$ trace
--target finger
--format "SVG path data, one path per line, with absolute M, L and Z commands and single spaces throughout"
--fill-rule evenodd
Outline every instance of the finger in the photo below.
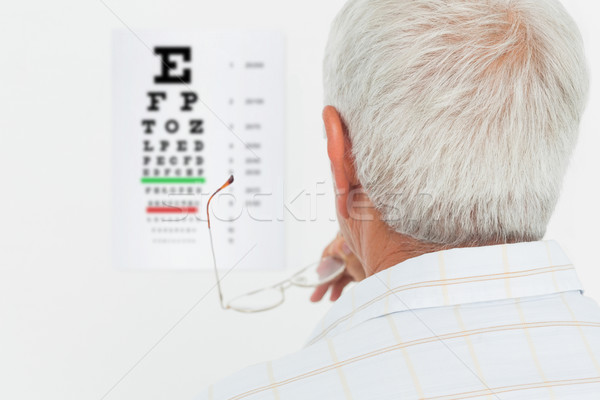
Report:
M 344 240 L 342 235 L 338 231 L 338 233 L 332 242 L 326 246 L 322 253 L 322 259 L 316 271 L 321 271 L 327 267 L 324 259 L 331 257 L 347 261 L 351 253 Z M 339 282 L 344 278 L 341 275 L 336 281 L 327 283 L 319 286 L 315 289 L 310 298 L 310 302 L 318 302 L 324 297 L 329 288 L 334 286 L 335 282 Z M 342 288 L 349 282 L 345 282 L 342 286 Z M 345 280 L 349 279 L 351 282 L 351 278 L 346 277 Z M 337 299 L 339 294 L 334 297 Z
M 324 296 L 328 289 L 330 285 L 328 284 L 324 284 L 317 287 L 316 288 L 310 298 L 311 303 L 312 302 L 317 302 L 321 300 Z
M 340 258 L 343 254 L 342 247 L 345 243 L 343 236 L 339 232 L 334 239 L 326 246 L 322 254 L 322 257 L 332 256 L 336 256 Z
M 321 278 L 326 277 L 333 276 L 337 276 L 341 268 L 345 267 L 344 266 L 344 261 L 336 257 L 329 256 L 322 258 L 317 268 L 317 272 Z
M 330 244 L 329 249 L 329 255 L 333 256 L 342 260 L 346 262 L 350 261 L 354 256 L 354 255 L 342 236 L 340 235 Z
M 334 250 L 334 245 L 336 241 L 337 239 L 338 241 L 338 236 L 335 237 L 324 249 L 322 253 L 322 257 L 324 257 L 331 256 Z
M 347 275 L 343 275 L 340 279 L 336 281 L 332 284 L 332 288 L 330 296 L 330 301 L 334 301 L 338 300 L 341 295 L 344 288 L 353 280 L 351 276 Z

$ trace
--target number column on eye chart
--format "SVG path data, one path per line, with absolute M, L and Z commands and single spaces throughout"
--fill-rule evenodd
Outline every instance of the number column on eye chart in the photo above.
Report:
M 257 210 L 262 206 L 259 195 L 267 189 L 262 184 L 262 155 L 263 143 L 267 138 L 263 130 L 265 114 L 266 99 L 260 84 L 266 78 L 265 61 L 250 57 L 229 61 L 227 67 L 233 82 L 237 83 L 236 88 L 226 100 L 230 112 L 229 127 L 234 134 L 230 135 L 228 147 L 230 151 L 227 158 L 229 173 L 235 175 L 236 183 L 230 192 L 236 197 L 229 206 L 235 206 L 236 210 L 242 209 L 245 215 L 255 215 Z M 228 243 L 233 245 L 239 229 L 234 222 L 228 225 Z

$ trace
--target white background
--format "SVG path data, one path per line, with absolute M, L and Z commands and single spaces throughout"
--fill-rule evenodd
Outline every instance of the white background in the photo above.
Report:
M 329 304 L 309 305 L 307 291 L 292 289 L 284 306 L 266 314 L 244 315 L 220 311 L 215 290 L 206 294 L 214 285 L 212 273 L 128 272 L 114 270 L 110 264 L 110 87 L 110 32 L 124 25 L 100 0 L 11 2 L 4 5 L 0 16 L 0 253 L 0 399 L 100 399 L 118 382 L 106 399 L 190 399 L 207 384 L 249 364 L 281 356 L 299 348 Z M 181 0 L 111 0 L 106 3 L 123 22 L 135 29 L 280 29 L 287 36 L 286 193 L 288 201 L 305 191 L 290 208 L 301 219 L 314 216 L 317 221 L 292 221 L 287 226 L 287 266 L 289 271 L 318 258 L 321 250 L 335 232 L 329 174 L 321 123 L 321 60 L 329 23 L 344 0 L 313 1 Z M 588 0 L 566 0 L 566 5 L 579 23 L 586 42 L 593 85 L 580 140 L 558 208 L 547 236 L 559 241 L 575 263 L 588 295 L 600 301 L 600 275 L 597 252 L 599 148 L 600 44 L 599 4 Z M 282 273 L 233 273 L 225 279 L 224 289 L 229 296 L 282 277 Z M 315 190 L 328 192 L 328 197 L 314 196 Z M 312 211 L 305 194 L 312 193 Z

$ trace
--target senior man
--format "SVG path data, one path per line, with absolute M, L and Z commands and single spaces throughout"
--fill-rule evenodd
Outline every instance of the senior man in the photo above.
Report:
M 335 184 L 340 234 L 323 254 L 345 259 L 347 271 L 337 280 L 316 289 L 311 299 L 318 302 L 330 288 L 332 300 L 337 300 L 300 351 L 277 360 L 254 365 L 208 388 L 201 399 L 600 399 L 600 308 L 584 294 L 573 265 L 556 242 L 542 240 L 559 194 L 561 183 L 576 140 L 589 82 L 581 41 L 576 25 L 557 0 L 350 0 L 336 17 L 331 30 L 324 61 L 325 106 L 323 117 L 327 135 L 327 148 Z M 338 298 L 348 282 L 358 281 Z

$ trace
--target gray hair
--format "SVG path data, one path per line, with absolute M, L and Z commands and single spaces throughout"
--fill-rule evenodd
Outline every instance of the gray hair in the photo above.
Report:
M 385 222 L 395 231 L 426 242 L 454 245 L 473 243 L 538 240 L 542 238 L 557 201 L 564 175 L 577 139 L 580 121 L 587 99 L 588 75 L 582 42 L 577 26 L 559 2 L 553 0 L 349 0 L 333 22 L 324 60 L 324 81 L 325 103 L 334 106 L 340 114 L 350 137 L 358 179 Z

